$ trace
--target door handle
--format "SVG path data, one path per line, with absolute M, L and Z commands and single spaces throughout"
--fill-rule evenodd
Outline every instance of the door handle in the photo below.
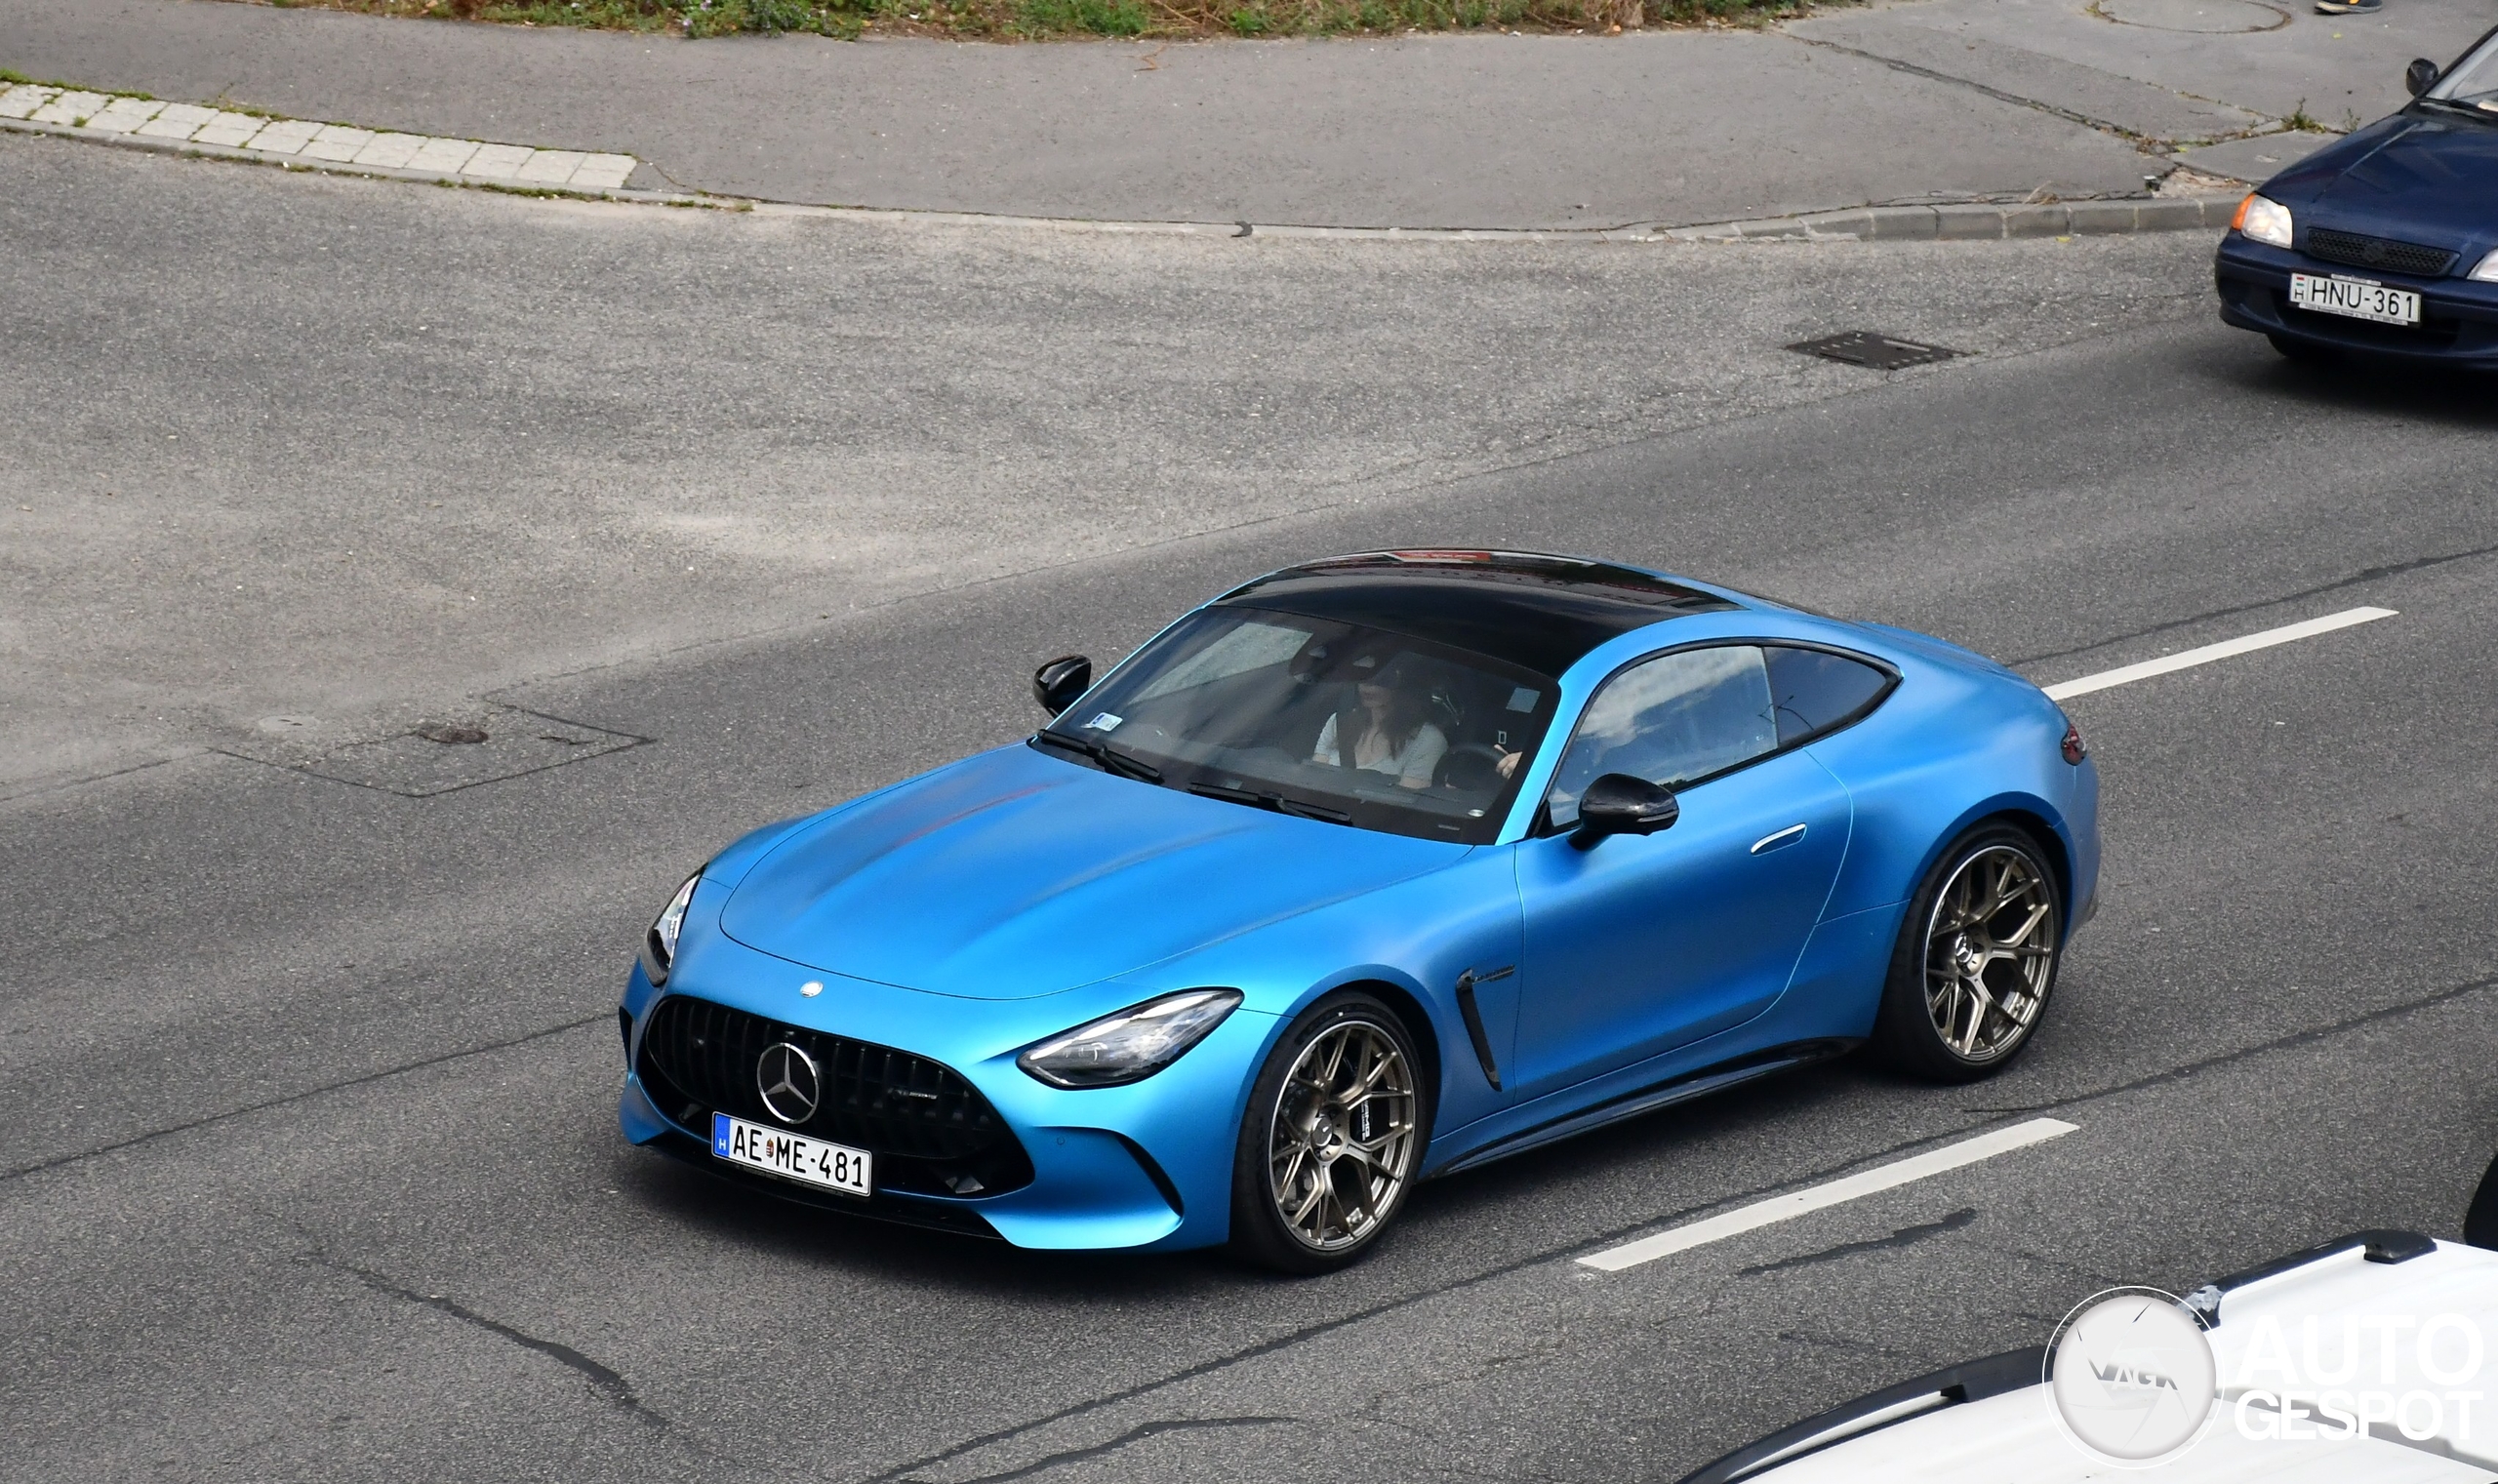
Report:
M 1750 853 L 1756 856 L 1781 848 L 1803 838 L 1808 830 L 1806 824 L 1799 822 L 1764 837 L 1752 845 Z

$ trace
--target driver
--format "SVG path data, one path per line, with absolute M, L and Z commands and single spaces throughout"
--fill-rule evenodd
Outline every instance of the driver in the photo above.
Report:
M 1438 764 L 1448 749 L 1447 738 L 1427 716 L 1428 700 L 1405 658 L 1388 659 L 1376 654 L 1358 657 L 1350 663 L 1355 678 L 1356 704 L 1328 717 L 1319 735 L 1310 760 L 1315 763 L 1390 775 L 1402 787 L 1419 790 L 1430 787 Z M 1349 755 L 1342 740 L 1352 738 Z

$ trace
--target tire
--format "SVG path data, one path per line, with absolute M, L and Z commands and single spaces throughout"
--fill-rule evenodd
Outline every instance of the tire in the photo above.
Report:
M 1343 1268 L 1370 1251 L 1410 1193 L 1428 1136 L 1430 1105 L 1419 1055 L 1401 1020 L 1379 1000 L 1355 990 L 1329 995 L 1298 1017 L 1279 1039 L 1252 1089 L 1236 1146 L 1231 1222 L 1231 1250 L 1245 1262 L 1288 1273 L 1314 1274 Z M 1356 1103 L 1343 1100 L 1367 1079 L 1371 1090 Z
M 2336 352 L 2330 348 L 2279 335 L 2268 335 L 2269 341 L 2279 355 L 2294 364 L 2305 367 L 2323 367 L 2335 364 L 2339 358 Z
M 1876 1056 L 1899 1071 L 1941 1083 L 1967 1083 L 1994 1075 L 2011 1063 L 2028 1044 L 2044 1014 L 2061 961 L 2063 926 L 2059 878 L 2034 839 L 2010 824 L 1981 824 L 1956 839 L 1941 856 L 1911 902 L 1896 944 L 1872 1040 Z

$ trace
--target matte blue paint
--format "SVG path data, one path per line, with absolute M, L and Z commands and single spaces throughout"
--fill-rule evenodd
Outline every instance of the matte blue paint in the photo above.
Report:
M 1560 1088 L 1741 1024 L 1758 1015 L 1782 992 L 1830 894 L 1848 840 L 1851 812 L 1847 791 L 1804 747 L 1681 791 L 1679 822 L 1656 836 L 1616 838 L 1584 850 L 1567 835 L 1529 839 L 1514 846 L 1525 923 L 1526 960 L 1517 1060 L 1519 1092 L 1530 1095 Z M 1801 822 L 1809 832 L 1793 849 L 1755 856 L 1753 842 Z
M 1797 1043 L 1825 1049 L 1868 1033 L 1907 899 L 1949 840 L 1977 820 L 2011 813 L 2053 844 L 2072 905 L 2090 900 L 2097 868 L 2095 770 L 2058 755 L 2066 718 L 2028 680 L 1941 640 L 1816 617 L 1733 593 L 1743 610 L 1672 618 L 1600 646 L 1560 677 L 1559 716 L 1495 843 L 1470 847 L 1353 829 L 1160 788 L 1019 744 L 980 754 L 817 815 L 756 830 L 716 857 L 694 895 L 665 993 L 689 995 L 942 1061 L 980 1089 L 1023 1142 L 1037 1178 L 1006 1195 L 909 1199 L 977 1209 L 1007 1240 L 1029 1247 L 1187 1248 L 1227 1239 L 1233 1162 L 1251 1083 L 1292 1017 L 1326 993 L 1353 983 L 1410 1009 L 1436 1078 L 1427 1174 L 1524 1147 L 1634 1108 L 1736 1080 Z M 1793 639 L 1850 650 L 1897 669 L 1901 684 L 1875 712 L 1838 733 L 1683 790 L 1677 825 L 1653 837 L 1606 839 L 1588 850 L 1530 828 L 1572 720 L 1606 676 L 1654 651 L 1711 639 Z M 1042 1038 L 1162 993 L 1212 984 L 1239 987 L 1245 1002 L 1205 1040 L 1156 1075 L 1119 1088 L 1059 1090 L 1021 1072 L 1015 1055 Z M 1503 1087 L 1486 1078 L 1462 1023 L 1455 992 L 1460 977 L 1508 970 L 1474 988 Z M 649 1143 L 672 1127 L 628 1074 L 619 1112 L 627 1139 Z M 661 994 L 635 967 L 623 1002 L 640 1029 Z M 1800 822 L 1807 831 L 1786 848 L 1752 855 L 1753 842 Z M 1136 1150 L 1165 1172 L 1181 1209 L 1158 1189 Z

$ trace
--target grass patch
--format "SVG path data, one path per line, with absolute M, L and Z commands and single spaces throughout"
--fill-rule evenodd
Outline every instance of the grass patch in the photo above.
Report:
M 535 26 L 570 26 L 669 33 L 698 37 L 746 33 L 807 32 L 848 39 L 868 31 L 999 40 L 1091 37 L 1157 38 L 1326 36 L 1489 29 L 1597 33 L 1658 25 L 1760 24 L 1802 14 L 1808 0 L 271 0 L 276 3 L 396 16 L 466 20 Z

